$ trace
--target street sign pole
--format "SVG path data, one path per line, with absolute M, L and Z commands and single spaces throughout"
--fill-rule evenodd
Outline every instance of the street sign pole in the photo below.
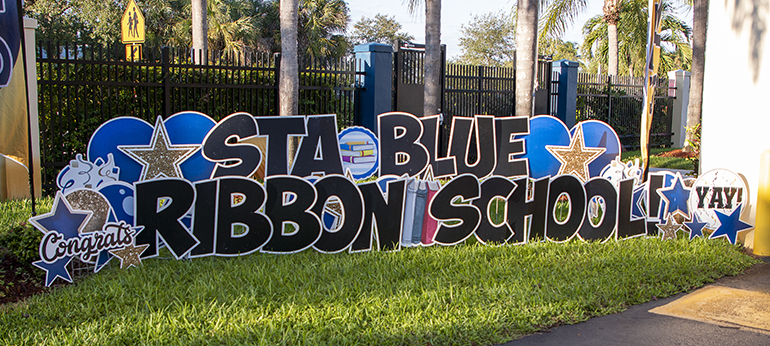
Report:
M 121 19 L 121 39 L 125 46 L 125 59 L 128 61 L 140 61 L 142 58 L 142 45 L 145 41 L 145 19 L 142 12 L 138 7 L 134 0 L 130 0 Z

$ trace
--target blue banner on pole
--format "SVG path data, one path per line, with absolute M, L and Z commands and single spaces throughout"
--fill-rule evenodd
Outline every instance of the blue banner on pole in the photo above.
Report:
M 18 11 L 16 1 L 0 0 L 0 88 L 7 86 L 11 79 L 15 63 L 19 52 L 21 39 L 20 36 L 20 27 Z

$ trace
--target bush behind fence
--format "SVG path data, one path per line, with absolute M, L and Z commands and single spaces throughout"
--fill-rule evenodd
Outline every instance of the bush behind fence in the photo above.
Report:
M 643 98 L 644 82 L 643 77 L 614 76 L 578 73 L 578 81 L 576 115 L 576 121 L 594 119 L 603 121 L 609 124 L 618 134 L 624 147 L 631 149 L 639 147 L 639 140 L 641 125 L 641 117 L 644 106 Z M 671 121 L 674 97 L 670 96 L 670 90 L 675 89 L 668 86 L 668 79 L 660 79 L 655 89 L 655 105 L 653 113 L 653 121 L 651 129 L 651 143 L 652 147 L 671 146 Z

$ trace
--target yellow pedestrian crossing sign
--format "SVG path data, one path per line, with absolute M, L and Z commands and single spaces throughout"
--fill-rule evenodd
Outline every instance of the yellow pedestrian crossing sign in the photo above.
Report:
M 138 7 L 134 0 L 130 0 L 128 4 L 121 20 L 122 42 L 125 43 L 141 43 L 145 42 L 145 19 L 141 11 Z

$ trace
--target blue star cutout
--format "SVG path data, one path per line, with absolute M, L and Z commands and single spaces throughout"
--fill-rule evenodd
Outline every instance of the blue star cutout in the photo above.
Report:
M 92 212 L 88 211 L 72 211 L 72 208 L 60 192 L 57 192 L 56 198 L 53 205 L 51 212 L 46 214 L 30 218 L 30 222 L 43 233 L 47 233 L 52 231 L 56 231 L 63 235 L 65 240 L 79 236 L 79 231 L 85 224 Z
M 684 223 L 689 230 L 690 230 L 689 237 L 690 241 L 696 237 L 703 237 L 702 229 L 709 223 L 699 222 L 697 216 L 695 216 L 693 221 Z
M 732 211 L 729 215 L 715 210 L 716 215 L 720 222 L 720 226 L 712 233 L 709 239 L 712 239 L 723 236 L 727 237 L 731 244 L 736 244 L 737 233 L 749 229 L 754 226 L 740 220 L 740 217 L 742 209 L 742 204 L 739 204 L 737 208 Z
M 68 256 L 58 260 L 53 263 L 49 264 L 42 261 L 33 262 L 32 264 L 46 272 L 46 286 L 49 287 L 54 281 L 58 276 L 65 280 L 71 283 L 72 279 L 69 274 L 66 268 L 67 264 L 71 261 L 72 257 Z
M 97 257 L 96 263 L 95 265 L 94 272 L 99 272 L 113 257 L 114 256 L 107 251 L 108 250 L 102 250 L 104 251 L 100 251 Z
M 689 198 L 691 189 L 684 187 L 683 180 L 680 173 L 676 173 L 676 176 L 671 187 L 658 189 L 658 193 L 666 203 L 666 214 L 670 214 L 679 211 L 689 216 L 689 208 L 687 202 Z

